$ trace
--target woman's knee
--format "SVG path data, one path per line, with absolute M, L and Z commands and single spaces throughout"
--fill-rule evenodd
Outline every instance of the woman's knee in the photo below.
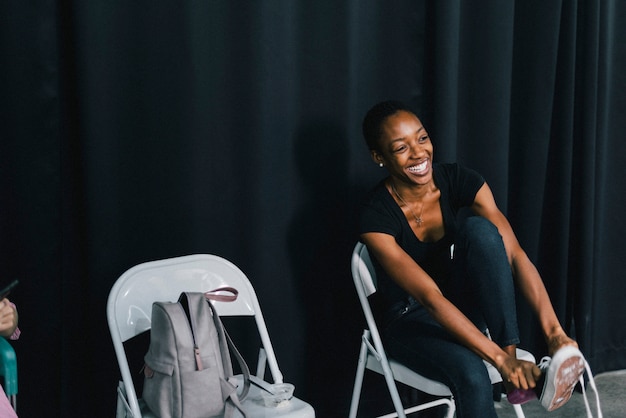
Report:
M 487 219 L 481 216 L 473 216 L 468 218 L 463 222 L 459 232 L 459 237 L 469 245 L 478 245 L 482 247 L 491 248 L 495 247 L 499 248 L 503 246 L 502 238 L 496 226 Z

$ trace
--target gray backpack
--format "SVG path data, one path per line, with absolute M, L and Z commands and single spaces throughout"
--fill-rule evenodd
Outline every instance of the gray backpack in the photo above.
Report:
M 232 288 L 222 288 L 206 293 L 182 293 L 177 303 L 165 302 L 154 302 L 152 308 L 152 322 L 149 351 L 145 354 L 143 399 L 152 412 L 162 418 L 188 418 L 231 417 L 237 408 L 245 416 L 240 404 L 248 393 L 250 383 L 248 367 L 225 331 L 218 314 L 209 299 L 225 301 L 232 301 L 237 297 L 237 291 Z M 228 380 L 233 376 L 232 366 L 228 346 L 230 346 L 240 365 L 244 377 L 242 394 L 238 395 L 236 386 Z M 219 292 L 226 290 L 234 296 L 226 296 Z

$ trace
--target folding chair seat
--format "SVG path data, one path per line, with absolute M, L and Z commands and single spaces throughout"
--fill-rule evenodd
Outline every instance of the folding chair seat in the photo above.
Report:
M 249 417 L 274 417 L 315 418 L 315 413 L 312 406 L 294 396 L 287 404 L 277 407 L 265 406 L 261 387 L 271 383 L 263 380 L 267 367 L 271 373 L 272 383 L 283 383 L 283 379 L 254 289 L 245 274 L 233 264 L 219 256 L 199 254 L 143 263 L 128 270 L 119 277 L 110 291 L 107 303 L 107 319 L 122 378 L 118 385 L 117 417 L 132 417 L 137 418 L 154 416 L 137 396 L 124 346 L 124 342 L 150 329 L 152 305 L 155 301 L 177 301 L 181 292 L 205 292 L 224 286 L 234 287 L 239 293 L 235 302 L 213 302 L 219 316 L 242 316 L 254 318 L 261 342 L 255 376 L 251 376 L 252 383 L 247 397 L 243 403 L 243 407 Z
M 366 246 L 361 243 L 357 243 L 352 254 L 351 267 L 352 274 L 359 300 L 363 310 L 367 327 L 363 332 L 349 417 L 356 418 L 359 404 L 364 375 L 366 369 L 383 375 L 395 409 L 395 413 L 391 413 L 378 418 L 395 417 L 403 418 L 408 414 L 441 405 L 447 406 L 447 418 L 452 418 L 456 409 L 453 396 L 449 388 L 443 383 L 425 377 L 387 356 L 367 297 L 376 292 L 376 275 Z M 440 398 L 407 408 L 403 405 L 396 386 L 396 381 L 425 393 Z M 501 376 L 495 367 L 485 361 L 492 384 L 502 382 Z M 517 349 L 517 358 L 525 360 L 535 362 L 534 356 L 525 350 Z M 524 414 L 520 405 L 513 405 L 517 417 L 523 418 Z

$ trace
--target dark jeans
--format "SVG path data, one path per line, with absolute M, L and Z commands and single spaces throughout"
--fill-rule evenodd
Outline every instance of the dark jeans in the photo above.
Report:
M 492 338 L 500 347 L 519 343 L 516 315 L 514 286 L 510 266 L 507 259 L 502 239 L 494 225 L 484 218 L 475 216 L 466 219 L 460 227 L 454 247 L 454 264 L 455 276 L 442 291 L 481 330 L 488 328 Z M 418 305 L 389 324 L 383 332 L 387 352 L 393 358 L 425 376 L 442 382 L 449 386 L 454 396 L 457 409 L 457 417 L 497 417 L 493 403 L 493 392 L 488 374 L 481 358 L 459 343 L 431 317 L 424 308 Z

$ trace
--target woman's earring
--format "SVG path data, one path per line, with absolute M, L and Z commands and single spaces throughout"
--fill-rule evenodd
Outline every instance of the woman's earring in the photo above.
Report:
M 383 162 L 380 162 L 379 165 L 380 168 L 384 167 L 384 166 Z

